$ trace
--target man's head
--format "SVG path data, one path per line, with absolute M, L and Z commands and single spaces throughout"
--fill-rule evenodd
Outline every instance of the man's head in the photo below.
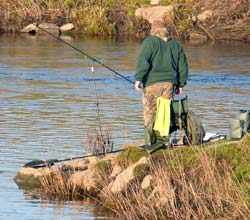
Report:
M 151 29 L 151 25 L 147 20 L 143 19 L 141 20 L 140 20 L 136 26 L 136 37 L 141 40 L 143 40 L 148 36 L 150 35 Z
M 176 31 L 173 25 L 169 24 L 167 25 L 160 21 L 156 21 L 152 24 L 151 35 L 156 36 L 164 40 L 165 41 L 167 41 L 173 38 L 174 38 L 174 37 L 176 33 Z

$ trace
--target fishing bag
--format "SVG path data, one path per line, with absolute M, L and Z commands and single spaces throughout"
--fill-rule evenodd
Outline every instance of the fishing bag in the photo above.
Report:
M 186 132 L 188 137 L 188 141 L 193 145 L 198 145 L 202 144 L 203 140 L 205 136 L 205 130 L 203 126 L 200 118 L 192 112 L 190 110 L 187 114 L 187 123 Z M 188 142 L 187 144 L 189 144 Z
M 171 103 L 171 125 L 170 132 L 176 133 L 176 131 L 181 129 L 185 132 L 178 132 L 183 135 L 184 134 L 183 140 L 183 144 L 192 145 L 198 145 L 202 143 L 205 136 L 205 130 L 202 124 L 200 119 L 194 113 L 189 110 L 188 105 L 188 97 L 186 96 L 184 97 L 180 97 L 177 99 L 173 99 Z M 176 141 L 177 143 L 182 141 Z M 182 140 L 182 137 L 178 137 L 181 138 Z M 179 124 L 182 123 L 181 125 Z

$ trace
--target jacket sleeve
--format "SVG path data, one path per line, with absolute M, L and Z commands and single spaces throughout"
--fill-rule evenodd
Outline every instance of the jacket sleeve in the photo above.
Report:
M 149 71 L 151 67 L 151 63 L 152 49 L 152 42 L 149 40 L 151 39 L 145 39 L 142 44 L 140 52 L 137 63 L 135 78 L 137 81 L 141 81 L 142 82 L 144 78 L 147 74 Z
M 183 48 L 180 46 L 179 56 L 178 65 L 179 74 L 178 79 L 178 83 L 180 87 L 181 87 L 185 86 L 187 82 L 189 69 L 188 64 L 187 58 L 185 53 L 184 52 Z

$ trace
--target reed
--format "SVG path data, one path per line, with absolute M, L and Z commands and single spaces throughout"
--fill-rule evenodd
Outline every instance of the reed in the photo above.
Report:
M 68 178 L 69 176 L 61 169 L 59 168 L 51 172 L 47 175 L 43 176 L 40 180 L 40 185 L 41 185 L 40 189 L 40 193 L 39 193 L 42 198 L 50 199 L 67 200 L 73 200 L 79 198 L 81 193 L 74 190 L 74 187 L 69 183 Z
M 150 168 L 153 178 L 153 187 L 148 190 L 142 190 L 139 181 L 125 192 L 117 195 L 115 195 L 108 191 L 104 193 L 106 200 L 113 209 L 118 217 L 132 220 L 141 219 L 213 219 L 217 218 L 224 219 L 248 219 L 250 213 L 245 196 L 242 194 L 241 185 L 235 182 L 233 173 L 230 167 L 224 162 L 219 163 L 201 150 L 198 157 L 198 166 L 190 168 L 185 167 L 181 160 L 176 164 L 172 165 L 167 161 L 156 164 L 152 161 Z
M 144 0 L 137 0 L 133 1 L 129 0 L 109 0 L 105 1 L 101 0 L 86 0 L 84 1 L 70 0 L 0 0 L 0 28 L 1 32 L 14 33 L 19 31 L 27 24 L 34 22 L 51 22 L 60 25 L 66 22 L 73 22 L 76 28 L 76 32 L 89 35 L 106 36 L 112 36 L 115 32 L 116 20 L 110 20 L 109 15 L 114 14 L 118 11 L 123 11 L 126 16 L 126 20 L 130 20 L 130 17 L 134 17 L 134 10 L 140 5 L 149 2 Z M 127 30 L 131 30 L 129 27 Z
M 174 219 L 172 220 L 186 219 L 249 219 L 250 215 L 250 205 L 249 194 L 250 196 L 249 176 L 250 172 L 249 167 L 250 156 L 249 152 L 250 144 L 250 137 L 249 135 L 237 144 L 222 142 L 205 148 L 197 147 L 184 148 L 173 150 L 165 150 L 159 151 L 150 156 L 150 161 L 147 167 L 146 175 L 151 175 L 152 180 L 147 188 L 142 188 L 141 183 L 145 175 L 140 175 L 144 170 L 137 170 L 136 177 L 128 186 L 125 190 L 120 193 L 113 194 L 109 186 L 114 179 L 111 174 L 114 167 L 120 164 L 122 158 L 131 158 L 132 154 L 136 154 L 136 160 L 130 160 L 128 166 L 132 165 L 140 158 L 148 155 L 129 150 L 127 154 L 123 152 L 112 159 L 104 158 L 97 161 L 96 165 L 89 170 L 89 172 L 97 172 L 99 176 L 94 195 L 89 191 L 83 190 L 84 186 L 74 186 L 69 180 L 73 173 L 77 173 L 77 170 L 59 169 L 49 175 L 44 176 L 41 181 L 41 192 L 46 197 L 66 200 L 77 199 L 82 199 L 87 197 L 95 200 L 110 213 L 118 218 L 135 220 L 144 219 Z M 128 168 L 124 165 L 123 170 Z

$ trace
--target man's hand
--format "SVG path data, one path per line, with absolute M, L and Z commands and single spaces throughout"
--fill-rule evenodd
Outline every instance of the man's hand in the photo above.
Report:
M 141 81 L 135 81 L 134 87 L 137 91 L 141 92 L 143 88 L 143 85 Z
M 176 87 L 175 92 L 176 95 L 181 95 L 183 90 L 183 88 L 181 87 Z

